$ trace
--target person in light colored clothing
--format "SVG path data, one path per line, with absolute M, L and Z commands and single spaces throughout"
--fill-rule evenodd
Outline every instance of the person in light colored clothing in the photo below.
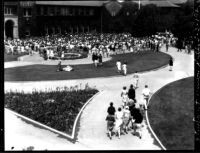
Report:
M 118 73 L 121 73 L 121 61 L 119 59 L 116 63 Z
M 121 133 L 121 129 L 123 122 L 123 116 L 124 114 L 121 108 L 119 107 L 117 112 L 115 114 L 115 131 L 117 132 L 118 136 L 119 140 L 120 139 Z
M 139 76 L 137 72 L 136 70 L 133 76 L 133 84 L 135 89 L 139 88 L 138 87 L 139 80 Z
M 142 91 L 142 94 L 144 98 L 146 100 L 146 104 L 148 107 L 148 102 L 150 95 L 150 88 L 149 90 L 148 85 L 145 85 L 145 87 Z
M 125 106 L 125 109 L 123 110 L 124 114 L 123 123 L 124 127 L 123 128 L 125 133 L 127 134 L 129 122 L 130 122 L 130 117 L 131 117 L 130 113 L 129 106 Z
M 127 74 L 127 63 L 125 61 L 122 66 L 123 74 L 125 77 Z

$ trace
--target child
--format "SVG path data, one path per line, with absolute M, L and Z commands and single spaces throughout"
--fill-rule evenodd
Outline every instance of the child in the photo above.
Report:
M 119 60 L 117 60 L 116 64 L 118 73 L 121 73 L 121 61 Z
M 125 61 L 122 66 L 123 74 L 125 77 L 127 74 L 127 63 Z

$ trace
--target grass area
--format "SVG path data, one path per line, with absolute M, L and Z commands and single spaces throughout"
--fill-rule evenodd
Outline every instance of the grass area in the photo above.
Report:
M 75 119 L 77 115 L 83 106 L 87 101 L 91 97 L 98 92 L 96 89 L 86 88 L 83 90 L 72 90 L 68 88 L 68 89 L 52 91 L 51 90 L 47 92 L 39 92 L 35 91 L 31 93 L 15 92 L 11 92 L 5 93 L 5 107 L 15 111 L 16 112 L 48 126 L 71 135 Z
M 17 61 L 18 59 L 18 57 L 26 55 L 28 55 L 28 53 L 23 53 L 17 54 L 11 55 L 13 54 L 8 54 L 4 53 L 4 62 Z
M 102 77 L 113 76 L 118 75 L 116 66 L 116 62 L 119 58 L 123 63 L 123 61 L 127 61 L 128 74 L 133 73 L 136 71 L 140 72 L 143 71 L 152 70 L 150 69 L 158 68 L 167 64 L 170 57 L 169 55 L 161 52 L 156 52 L 147 51 L 149 52 L 144 52 L 136 54 L 131 53 L 114 55 L 112 59 L 112 60 L 103 63 L 103 66 L 96 68 L 95 68 L 93 64 L 78 65 L 74 65 L 74 71 L 70 72 L 56 72 L 57 66 L 55 65 L 37 65 L 25 66 L 13 68 L 9 68 L 5 69 L 4 73 L 4 77 L 5 81 L 31 81 L 52 80 L 59 80 L 80 79 L 87 78 Z
M 154 131 L 167 150 L 194 150 L 194 125 L 193 121 L 194 113 L 194 77 L 190 77 L 188 78 L 179 80 L 168 85 L 164 87 L 156 93 L 155 93 L 150 101 L 150 108 L 148 112 L 150 123 Z

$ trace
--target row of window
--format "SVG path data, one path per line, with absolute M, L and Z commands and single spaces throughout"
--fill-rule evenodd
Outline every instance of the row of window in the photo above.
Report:
M 4 9 L 4 14 L 7 15 L 16 15 L 17 13 L 17 7 L 13 6 L 5 6 Z
M 4 14 L 7 15 L 17 15 L 17 7 L 13 6 L 5 6 L 4 9 Z M 32 14 L 32 9 L 30 8 L 23 8 L 23 16 L 26 17 L 30 17 Z
M 75 8 L 59 7 L 51 7 L 46 6 L 42 7 L 38 7 L 37 12 L 37 14 L 43 16 L 43 15 L 52 16 L 93 16 L 94 14 L 94 9 L 90 8 Z M 12 15 L 17 14 L 17 8 L 12 6 L 8 6 L 4 7 L 4 14 L 7 15 Z M 26 17 L 31 17 L 32 15 L 32 8 L 23 8 L 23 16 Z
M 52 7 L 46 6 L 40 6 L 42 7 L 38 7 L 37 12 L 37 14 L 43 16 L 43 15 L 54 16 L 93 16 L 94 14 L 94 9 L 90 8 L 86 9 L 87 8 L 76 8 L 60 7 L 56 7 L 50 6 Z

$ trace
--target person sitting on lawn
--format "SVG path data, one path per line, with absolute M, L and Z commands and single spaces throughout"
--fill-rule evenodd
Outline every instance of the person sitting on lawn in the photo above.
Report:
M 60 60 L 57 66 L 57 71 L 63 71 L 61 63 L 61 62 Z
M 74 70 L 72 66 L 68 65 L 62 69 L 64 70 L 62 71 L 68 71 L 69 72 Z

